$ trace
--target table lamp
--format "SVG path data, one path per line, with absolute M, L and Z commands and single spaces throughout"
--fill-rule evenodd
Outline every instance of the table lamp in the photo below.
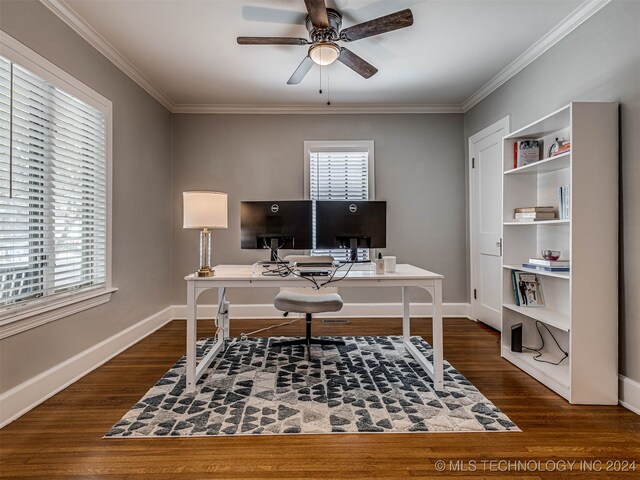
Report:
M 209 229 L 224 229 L 228 228 L 227 193 L 200 191 L 189 191 L 183 193 L 183 228 L 188 229 L 201 229 L 200 236 L 200 265 L 199 269 L 195 274 L 200 277 L 208 277 L 215 274 L 210 265 L 211 257 L 211 233 Z

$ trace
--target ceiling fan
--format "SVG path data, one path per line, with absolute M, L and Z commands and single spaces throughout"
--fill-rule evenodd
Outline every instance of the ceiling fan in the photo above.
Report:
M 365 78 L 369 78 L 378 72 L 378 69 L 345 47 L 339 46 L 336 42 L 350 42 L 411 26 L 413 22 L 413 16 L 411 10 L 407 9 L 364 22 L 341 30 L 342 22 L 342 14 L 337 10 L 326 7 L 325 0 L 305 0 L 307 12 L 306 25 L 310 39 L 286 37 L 238 37 L 237 42 L 241 45 L 310 45 L 307 55 L 289 79 L 287 84 L 297 84 L 301 82 L 314 64 L 323 65 L 329 65 L 337 60 Z

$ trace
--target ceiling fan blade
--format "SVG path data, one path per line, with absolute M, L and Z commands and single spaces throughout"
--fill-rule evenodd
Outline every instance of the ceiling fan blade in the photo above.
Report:
M 281 24 L 304 25 L 306 18 L 306 14 L 299 11 L 284 10 L 266 7 L 250 6 L 242 6 L 242 16 L 244 20 L 262 22 L 276 23 Z
M 413 23 L 413 17 L 411 9 L 407 9 L 397 12 L 371 20 L 342 30 L 340 38 L 345 41 L 353 41 L 373 36 L 411 26 Z
M 241 45 L 306 45 L 310 43 L 308 40 L 302 38 L 284 37 L 237 37 L 237 43 Z
M 369 78 L 377 73 L 379 70 L 351 51 L 341 46 L 341 53 L 337 60 L 350 68 L 360 75 L 365 78 Z
M 313 65 L 314 63 L 312 59 L 308 56 L 306 56 L 297 68 L 293 74 L 288 81 L 287 84 L 291 85 L 295 84 L 299 84 L 307 74 Z
M 325 0 L 305 0 L 305 4 L 311 20 L 312 25 L 317 28 L 322 29 L 327 28 L 330 26 L 327 14 Z

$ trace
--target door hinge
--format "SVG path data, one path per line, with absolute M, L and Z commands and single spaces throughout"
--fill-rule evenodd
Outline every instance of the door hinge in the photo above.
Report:
M 475 158 L 472 158 L 472 168 L 475 168 Z
M 473 293 L 474 299 L 477 299 L 477 290 L 475 289 L 474 288 Z

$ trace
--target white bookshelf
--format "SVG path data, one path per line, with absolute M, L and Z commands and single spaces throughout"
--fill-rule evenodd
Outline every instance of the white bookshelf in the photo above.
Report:
M 503 226 L 502 331 L 501 346 L 502 356 L 572 403 L 579 404 L 618 404 L 618 106 L 614 103 L 573 102 L 569 105 L 503 138 Z M 536 361 L 532 352 L 511 352 L 511 326 L 523 324 L 523 346 L 540 347 L 540 336 L 536 327 L 537 321 L 545 325 L 569 356 L 558 365 Z M 559 209 L 558 188 L 569 184 L 570 218 L 529 222 L 514 222 L 514 210 L 519 207 L 552 206 Z M 546 307 L 516 306 L 512 277 L 513 270 L 535 273 L 539 275 Z M 531 257 L 540 257 L 543 249 L 561 250 L 561 259 L 570 260 L 571 272 L 551 272 L 521 267 Z M 525 166 L 514 167 L 513 143 L 521 139 L 537 139 L 541 147 L 541 160 Z M 542 359 L 555 363 L 563 357 L 547 330 L 541 327 L 545 344 Z M 571 141 L 571 151 L 549 158 L 546 154 L 557 137 Z

